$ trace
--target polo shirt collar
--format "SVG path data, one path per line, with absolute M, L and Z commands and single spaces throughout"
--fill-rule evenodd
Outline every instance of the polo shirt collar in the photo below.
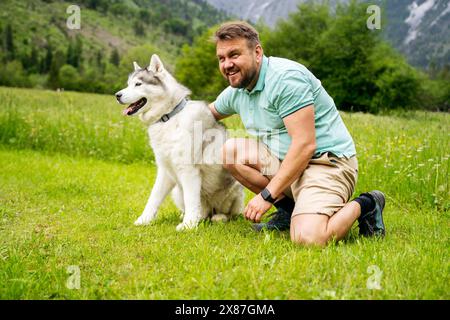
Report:
M 258 80 L 254 88 L 250 91 L 244 88 L 238 89 L 248 94 L 252 94 L 256 92 L 261 91 L 264 89 L 265 83 L 265 78 L 268 66 L 268 58 L 265 56 L 263 56 L 262 64 L 261 65 Z

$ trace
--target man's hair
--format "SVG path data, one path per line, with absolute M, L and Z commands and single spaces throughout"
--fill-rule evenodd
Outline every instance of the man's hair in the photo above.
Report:
M 253 49 L 258 44 L 260 44 L 259 35 L 255 28 L 248 23 L 243 21 L 230 21 L 232 22 L 227 22 L 221 25 L 217 31 L 215 32 L 214 39 L 215 42 L 222 41 L 237 39 L 241 38 L 246 39 L 248 44 L 249 48 Z

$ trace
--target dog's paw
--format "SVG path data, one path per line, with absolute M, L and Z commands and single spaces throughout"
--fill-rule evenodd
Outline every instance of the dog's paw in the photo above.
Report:
M 177 232 L 178 231 L 190 230 L 193 229 L 197 227 L 198 223 L 192 222 L 191 223 L 187 222 L 181 222 L 176 228 Z
M 216 222 L 226 222 L 230 219 L 229 218 L 227 215 L 223 214 L 216 214 L 211 217 L 211 221 Z
M 153 221 L 154 217 L 147 215 L 141 215 L 134 223 L 134 225 L 139 226 L 143 225 L 147 225 L 150 224 L 151 221 Z

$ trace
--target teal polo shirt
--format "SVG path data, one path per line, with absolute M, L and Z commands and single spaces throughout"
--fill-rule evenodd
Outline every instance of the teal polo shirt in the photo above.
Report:
M 283 118 L 309 105 L 314 104 L 315 112 L 316 148 L 315 157 L 325 152 L 331 152 L 337 156 L 349 158 L 356 154 L 355 145 L 335 105 L 334 100 L 330 97 L 317 78 L 304 66 L 291 60 L 281 58 L 264 56 L 257 83 L 251 91 L 243 88 L 236 88 L 228 87 L 219 95 L 214 103 L 216 110 L 221 114 L 226 115 L 239 114 L 247 131 L 265 144 L 280 160 L 284 159 L 291 143 L 291 139 L 283 122 Z

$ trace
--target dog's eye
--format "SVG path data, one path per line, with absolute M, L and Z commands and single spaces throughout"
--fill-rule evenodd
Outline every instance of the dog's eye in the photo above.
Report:
M 143 83 L 136 83 L 135 86 L 139 86 Z

